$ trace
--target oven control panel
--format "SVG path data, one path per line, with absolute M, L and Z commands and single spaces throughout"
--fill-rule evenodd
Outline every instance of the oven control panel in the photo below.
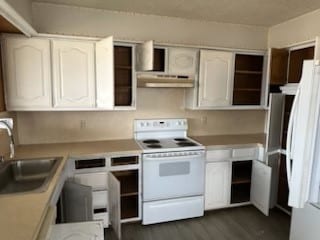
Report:
M 182 130 L 188 130 L 187 119 L 146 119 L 144 120 L 135 120 L 134 124 L 134 128 L 135 132 L 154 131 L 159 131 L 157 130 L 163 131 L 163 130 L 167 131 Z

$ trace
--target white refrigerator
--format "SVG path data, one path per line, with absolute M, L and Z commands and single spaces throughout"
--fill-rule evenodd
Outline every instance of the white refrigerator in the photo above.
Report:
M 288 204 L 293 207 L 290 236 L 290 240 L 320 240 L 320 209 L 318 208 L 320 200 L 319 196 L 320 192 L 320 123 L 319 115 L 320 109 L 320 66 L 316 66 L 313 60 L 305 60 L 303 66 L 302 76 L 298 87 L 291 111 L 287 136 L 286 159 L 287 169 L 287 173 L 289 188 L 289 197 Z

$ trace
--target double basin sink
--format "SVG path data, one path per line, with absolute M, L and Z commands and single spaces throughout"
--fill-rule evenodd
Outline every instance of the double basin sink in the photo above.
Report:
M 40 158 L 42 159 L 19 160 L 7 161 L 3 163 L 0 163 L 0 195 L 30 193 L 44 192 L 47 188 L 59 165 L 63 158 Z

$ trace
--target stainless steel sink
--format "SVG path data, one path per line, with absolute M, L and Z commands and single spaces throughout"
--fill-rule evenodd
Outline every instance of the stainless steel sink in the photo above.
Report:
M 54 175 L 57 169 L 62 158 L 41 158 L 43 159 L 18 160 L 10 161 L 0 164 L 0 196 L 6 194 L 26 193 L 35 192 L 42 192 L 46 190 L 50 181 Z

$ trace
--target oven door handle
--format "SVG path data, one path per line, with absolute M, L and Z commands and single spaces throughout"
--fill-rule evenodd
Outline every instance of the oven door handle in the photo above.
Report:
M 198 159 L 203 159 L 204 161 L 204 153 L 201 153 L 197 154 L 184 155 L 172 156 L 150 156 L 144 155 L 143 158 L 144 161 L 164 161 L 168 160 L 173 161 L 180 161 L 188 159 L 193 159 L 191 160 Z

